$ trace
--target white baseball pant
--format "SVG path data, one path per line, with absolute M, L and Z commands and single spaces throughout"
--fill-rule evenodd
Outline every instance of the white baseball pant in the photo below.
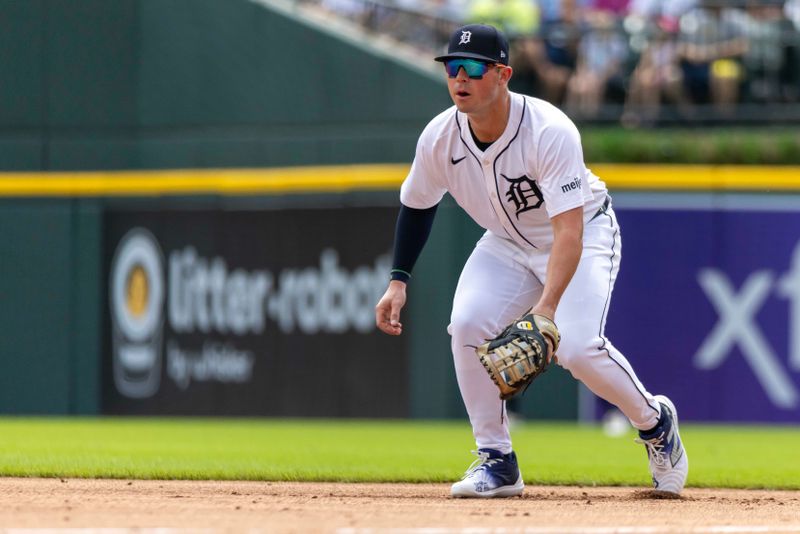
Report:
M 533 306 L 541 295 L 549 253 L 535 249 L 525 250 L 512 241 L 487 232 L 479 241 L 463 269 L 455 293 L 449 331 L 459 387 L 468 413 L 478 448 L 492 448 L 507 454 L 512 449 L 504 402 L 499 399 L 498 390 L 476 356 L 474 347 L 499 334 L 502 329 Z M 609 209 L 585 225 L 583 253 L 575 274 L 563 295 L 554 318 L 561 334 L 561 343 L 556 353 L 558 363 L 597 395 L 618 407 L 636 429 L 646 430 L 656 426 L 660 413 L 659 404 L 640 382 L 626 358 L 603 335 L 612 290 L 620 266 L 621 250 L 620 232 L 613 210 Z

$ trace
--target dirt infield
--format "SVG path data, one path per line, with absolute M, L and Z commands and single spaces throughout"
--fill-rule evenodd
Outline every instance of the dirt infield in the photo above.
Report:
M 252 529 L 274 532 L 377 532 L 397 529 L 421 532 L 598 532 L 800 532 L 800 492 L 689 489 L 681 499 L 656 498 L 650 491 L 633 488 L 579 487 L 527 487 L 523 498 L 486 501 L 449 499 L 446 484 L 369 484 L 105 480 L 0 478 L 0 527 L 45 527 L 214 529 L 231 532 Z

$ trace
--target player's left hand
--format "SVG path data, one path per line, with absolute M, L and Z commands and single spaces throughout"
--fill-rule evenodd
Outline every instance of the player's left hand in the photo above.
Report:
M 385 333 L 392 335 L 400 335 L 402 332 L 402 325 L 399 320 L 400 318 L 400 313 L 406 302 L 406 283 L 392 279 L 385 293 L 376 306 L 375 310 L 376 314 L 376 324 L 379 329 Z
M 533 315 L 538 315 L 543 316 L 552 320 L 555 315 L 555 308 L 541 303 L 539 303 L 526 313 Z
M 545 305 L 540 302 L 529 311 L 528 314 L 536 316 L 540 316 L 545 318 L 549 320 L 554 323 L 553 319 L 555 315 L 555 307 Z M 547 357 L 547 364 L 551 363 L 555 357 L 555 350 L 548 352 Z

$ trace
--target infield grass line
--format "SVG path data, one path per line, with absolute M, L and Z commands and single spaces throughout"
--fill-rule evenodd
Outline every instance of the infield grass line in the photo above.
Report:
M 451 482 L 459 479 L 474 458 L 469 451 L 475 448 L 468 422 L 459 421 L 149 418 L 36 418 L 0 417 L 0 476 L 153 479 L 370 482 Z M 650 486 L 645 449 L 633 443 L 633 428 L 620 437 L 607 437 L 599 427 L 562 423 L 522 423 L 513 428 L 514 444 L 527 485 Z M 768 489 L 800 489 L 800 429 L 792 427 L 742 427 L 681 424 L 681 431 L 690 459 L 689 487 L 714 487 Z

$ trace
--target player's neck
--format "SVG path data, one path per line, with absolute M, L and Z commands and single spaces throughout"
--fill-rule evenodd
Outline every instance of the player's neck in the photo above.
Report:
M 508 91 L 504 91 L 502 95 L 498 98 L 498 103 L 490 106 L 484 111 L 478 111 L 468 114 L 469 123 L 473 133 L 479 140 L 486 143 L 490 143 L 495 141 L 501 137 L 507 127 L 510 108 L 510 95 Z

